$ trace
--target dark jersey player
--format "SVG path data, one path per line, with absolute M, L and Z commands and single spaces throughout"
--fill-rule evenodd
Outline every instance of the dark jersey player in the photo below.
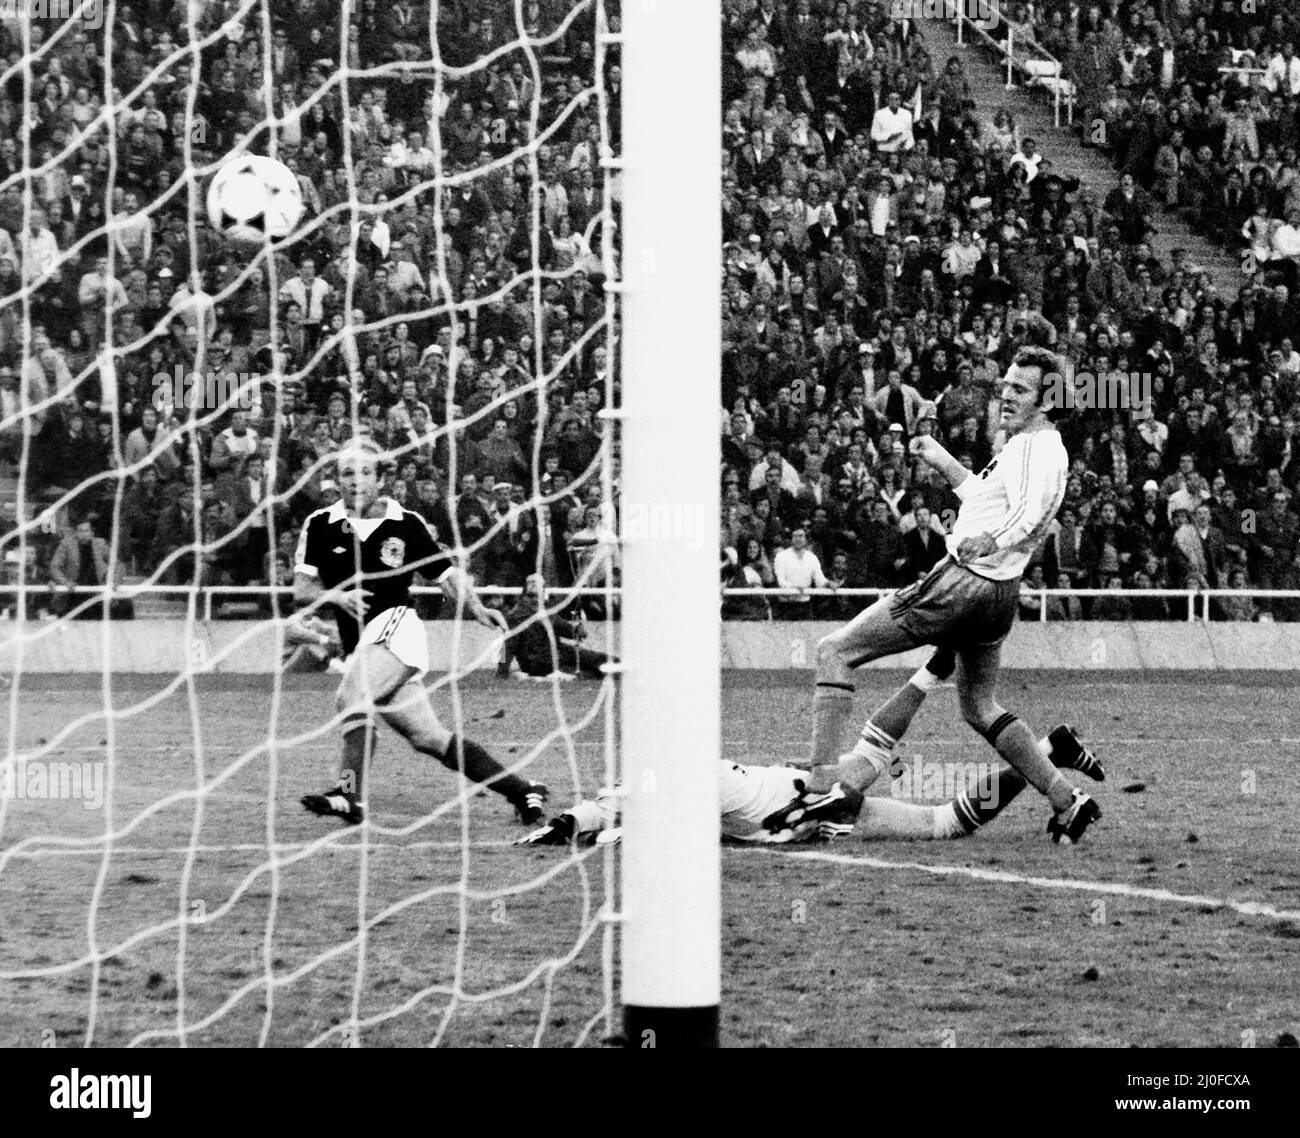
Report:
M 375 717 L 382 719 L 419 751 L 508 798 L 525 824 L 534 825 L 541 819 L 547 788 L 508 772 L 478 744 L 453 734 L 439 721 L 421 679 L 429 664 L 426 632 L 411 603 L 410 588 L 415 573 L 437 582 L 445 595 L 482 624 L 505 632 L 504 617 L 482 605 L 470 579 L 437 542 L 422 518 L 378 494 L 378 449 L 368 442 L 352 442 L 337 457 L 343 500 L 309 516 L 300 534 L 293 586 L 297 603 L 334 611 L 348 664 L 336 698 L 343 743 L 339 785 L 323 793 L 302 798 L 302 804 L 314 814 L 338 817 L 354 825 L 364 820 L 364 770 L 375 743 Z

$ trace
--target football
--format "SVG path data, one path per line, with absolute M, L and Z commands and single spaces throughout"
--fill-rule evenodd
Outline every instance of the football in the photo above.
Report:
M 226 162 L 215 174 L 208 188 L 207 205 L 211 224 L 226 237 L 237 242 L 259 244 L 286 238 L 300 222 L 303 212 L 303 197 L 297 178 L 285 165 L 273 159 L 257 155 L 239 155 Z

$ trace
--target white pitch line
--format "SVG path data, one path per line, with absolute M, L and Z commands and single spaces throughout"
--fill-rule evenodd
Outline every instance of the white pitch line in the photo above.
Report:
M 1300 911 L 1280 910 L 1271 905 L 1205 896 L 1177 894 L 1169 890 L 1148 888 L 1121 883 L 1037 877 L 967 866 L 932 865 L 923 863 L 899 862 L 868 856 L 855 856 L 816 852 L 795 852 L 784 847 L 780 850 L 756 846 L 757 850 L 770 854 L 784 853 L 787 857 L 839 865 L 891 870 L 910 870 L 937 876 L 963 876 L 977 880 L 1013 884 L 1025 884 L 1042 888 L 1115 895 L 1201 907 L 1227 908 L 1246 916 L 1258 916 L 1300 922 Z
M 64 847 L 66 846 L 27 849 L 13 853 L 10 857 L 31 859 L 62 856 L 91 856 L 102 859 L 106 851 L 94 846 Z M 372 841 L 366 844 L 366 849 L 433 850 L 459 851 L 466 847 L 459 841 L 426 840 L 406 843 Z M 191 847 L 113 847 L 108 851 L 112 856 L 185 855 L 191 853 Z M 269 847 L 259 844 L 247 843 L 224 845 L 203 845 L 192 848 L 195 854 L 214 854 L 252 852 L 266 855 Z M 269 848 L 276 855 L 298 852 L 315 843 L 277 843 Z M 468 842 L 469 849 L 486 849 L 507 848 L 514 844 L 509 841 Z M 321 847 L 322 851 L 360 850 L 362 842 L 347 842 Z
M 1101 738 L 1089 736 L 1081 736 L 1087 746 L 1162 746 L 1228 744 L 1235 746 L 1275 744 L 1300 745 L 1300 737 L 1279 737 L 1241 738 L 1229 736 L 1174 738 Z M 974 731 L 969 736 L 960 738 L 920 738 L 913 740 L 905 739 L 898 744 L 898 750 L 903 751 L 924 746 L 969 746 L 978 742 Z M 774 747 L 807 746 L 810 741 L 806 738 L 773 741 L 759 740 L 723 740 L 723 746 L 747 746 Z

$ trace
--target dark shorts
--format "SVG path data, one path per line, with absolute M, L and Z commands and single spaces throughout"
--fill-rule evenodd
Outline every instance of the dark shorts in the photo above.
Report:
M 956 651 L 994 646 L 1001 643 L 1010 632 L 1018 611 L 1019 579 L 991 580 L 957 564 L 950 556 L 935 565 L 926 577 L 898 591 L 890 600 L 890 613 L 899 626 L 922 643 L 951 648 Z

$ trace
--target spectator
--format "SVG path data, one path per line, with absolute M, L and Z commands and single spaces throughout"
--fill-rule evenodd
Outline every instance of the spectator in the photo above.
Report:
M 497 418 L 493 424 L 492 432 L 479 446 L 480 456 L 478 466 L 478 473 L 502 480 L 508 484 L 529 482 L 530 476 L 530 466 L 517 440 L 509 434 L 509 424 L 505 418 Z M 581 429 L 580 424 L 572 421 L 565 425 L 573 430 L 565 438 L 573 439 Z M 572 453 L 562 456 L 561 461 L 566 457 L 573 457 Z
M 166 503 L 156 467 L 149 465 L 140 470 L 124 496 L 122 507 L 122 524 L 124 539 L 124 550 L 135 572 L 149 573 L 154 568 L 151 555 L 153 544 Z
M 286 508 L 283 502 L 275 503 L 277 487 L 261 455 L 254 452 L 241 463 L 237 474 L 233 474 L 227 483 L 223 497 L 236 524 L 245 525 L 240 559 L 231 570 L 235 583 L 241 585 L 264 583 L 270 550 L 269 531 L 273 516 L 283 516 Z
M 312 351 L 319 342 L 325 318 L 326 303 L 332 291 L 330 284 L 316 276 L 316 265 L 312 258 L 304 258 L 300 263 L 298 275 L 285 282 L 280 289 L 280 300 L 291 302 L 297 305 L 302 314 L 306 351 Z
M 172 438 L 170 432 L 160 425 L 157 412 L 151 407 L 146 407 L 141 413 L 140 424 L 127 436 L 124 448 L 123 458 L 128 469 L 136 469 L 147 463 L 153 467 L 160 481 L 165 482 L 172 480 L 178 474 L 181 464 L 172 446 Z
M 1132 605 L 1128 597 L 1123 595 L 1104 595 L 1095 599 L 1090 616 L 1094 620 L 1127 622 L 1133 619 Z M 1115 593 L 1123 588 L 1123 580 L 1117 573 L 1106 578 L 1104 588 Z
M 721 582 L 724 593 L 722 612 L 725 619 L 746 620 L 769 620 L 772 616 L 766 596 L 725 595 L 728 591 L 737 590 L 743 591 L 759 589 L 763 584 L 755 562 L 740 559 L 734 548 L 724 547 L 721 570 Z
M 868 520 L 862 527 L 861 533 L 865 584 L 873 586 L 892 587 L 900 583 L 908 565 L 908 557 L 903 541 L 884 501 L 876 500 L 868 508 Z
M 218 434 L 213 442 L 209 463 L 216 472 L 237 471 L 243 462 L 258 452 L 259 438 L 257 432 L 248 426 L 248 417 L 245 412 L 237 410 L 232 412 L 230 426 Z
M 1257 517 L 1253 546 L 1255 577 L 1262 588 L 1277 588 L 1284 587 L 1273 583 L 1284 577 L 1286 568 L 1294 559 L 1295 552 L 1300 545 L 1300 524 L 1290 509 L 1290 495 L 1280 487 L 1272 493 L 1267 509 Z
M 1234 595 L 1229 595 L 1216 598 L 1216 603 L 1223 619 L 1238 622 L 1251 622 L 1259 619 L 1260 611 L 1253 598 L 1245 591 L 1249 585 L 1245 571 L 1235 568 L 1230 574 L 1227 583 L 1228 588 L 1241 591 Z
M 521 507 L 512 500 L 514 487 L 509 481 L 496 481 L 493 487 L 493 498 L 488 510 L 488 534 L 482 557 L 484 567 L 483 584 L 516 588 L 523 583 L 529 565 L 535 561 L 535 525 L 531 512 Z
M 913 133 L 913 118 L 911 111 L 901 106 L 901 93 L 896 89 L 888 92 L 886 105 L 876 111 L 871 124 L 870 136 L 880 152 L 885 154 L 898 153 L 912 150 L 915 144 Z
M 1048 598 L 1048 620 L 1065 620 L 1078 621 L 1083 619 L 1082 604 L 1081 599 L 1073 594 L 1062 596 L 1053 596 Z M 1061 573 L 1057 580 L 1056 589 L 1061 590 L 1072 590 L 1077 587 L 1071 577 L 1065 573 Z
M 1218 588 L 1226 565 L 1226 552 L 1222 534 L 1210 524 L 1210 511 L 1207 505 L 1201 504 L 1190 515 L 1184 510 L 1176 510 L 1170 576 L 1173 587 L 1199 589 Z
M 79 619 L 97 619 L 109 614 L 109 599 L 106 593 L 102 605 L 91 603 L 89 596 L 79 595 L 74 590 L 118 585 L 120 578 L 120 567 L 111 560 L 109 542 L 95 534 L 91 522 L 83 518 L 61 541 L 50 563 L 50 583 L 66 590 L 66 597 L 60 615 L 74 615 Z M 111 612 L 116 619 L 130 614 L 129 607 L 119 606 Z
M 1041 592 L 1047 587 L 1041 563 L 1032 566 L 1022 582 L 1018 602 L 1020 618 L 1026 621 L 1038 621 L 1042 619 L 1044 608 L 1044 601 L 1050 599 L 1042 597 Z M 1048 619 L 1061 619 L 1052 616 L 1050 603 L 1048 606 Z
M 824 588 L 829 586 L 817 557 L 808 547 L 807 532 L 801 526 L 792 532 L 789 546 L 781 549 L 776 554 L 772 566 L 778 588 L 800 591 L 798 596 L 784 597 L 777 602 L 776 610 L 783 619 L 806 619 L 811 613 L 811 598 L 804 592 L 810 588 Z
M 915 511 L 915 524 L 904 537 L 904 546 L 906 557 L 905 575 L 908 580 L 917 580 L 927 575 L 934 566 L 946 556 L 947 550 L 943 534 L 935 527 L 932 513 L 927 506 L 918 506 Z
M 877 391 L 874 400 L 874 407 L 877 413 L 890 422 L 891 430 L 896 424 L 902 435 L 908 437 L 914 433 L 917 420 L 924 402 L 919 391 L 914 387 L 903 383 L 901 371 L 895 367 L 888 372 L 886 386 Z
M 20 256 L 23 283 L 28 285 L 39 284 L 49 279 L 59 260 L 60 250 L 56 238 L 47 226 L 48 216 L 43 209 L 37 208 L 31 211 L 29 227 L 22 231 L 17 243 Z
M 1128 571 L 1134 555 L 1133 541 L 1128 528 L 1118 517 L 1118 510 L 1115 502 L 1106 502 L 1101 505 L 1098 518 L 1085 529 L 1081 549 L 1083 567 L 1087 572 L 1092 588 L 1110 588 L 1109 581 L 1113 578 L 1122 578 Z

